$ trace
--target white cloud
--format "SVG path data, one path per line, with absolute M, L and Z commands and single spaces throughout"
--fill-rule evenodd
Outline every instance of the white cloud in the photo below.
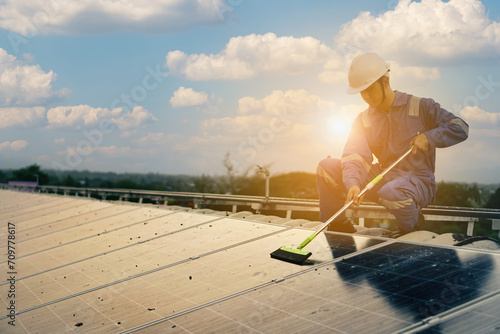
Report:
M 127 146 L 125 147 L 119 147 L 112 145 L 114 146 L 109 146 L 97 147 L 96 146 L 95 151 L 105 156 L 110 158 L 123 157 L 131 157 L 134 152 L 134 150 Z
M 28 65 L 13 56 L 8 54 L 4 49 L 0 48 L 0 104 L 6 106 L 28 106 L 39 105 L 49 101 L 63 98 L 70 94 L 69 89 L 63 89 L 56 91 L 53 90 L 52 85 L 56 78 L 56 74 L 52 71 L 44 72 L 39 65 Z
M 473 124 L 477 126 L 489 128 L 494 127 L 500 123 L 500 113 L 494 113 L 483 110 L 476 106 L 467 106 L 461 110 L 460 115 L 467 123 Z
M 332 108 L 335 104 L 332 102 L 323 100 L 318 96 L 310 93 L 303 89 L 297 90 L 286 90 L 288 91 L 275 90 L 270 94 L 261 99 L 257 99 L 249 96 L 241 98 L 238 102 L 238 114 L 261 114 L 274 115 L 297 114 L 304 113 L 309 111 L 320 110 L 327 108 Z
M 204 105 L 208 103 L 208 97 L 207 93 L 203 92 L 197 92 L 191 88 L 179 87 L 179 89 L 174 92 L 172 97 L 170 98 L 170 102 L 173 108 L 177 108 L 199 106 Z
M 174 133 L 158 133 L 148 132 L 148 134 L 137 139 L 132 139 L 130 143 L 137 145 L 137 150 L 143 153 L 146 151 L 150 151 L 155 155 L 168 156 L 169 152 L 187 150 L 193 150 L 198 151 L 199 145 L 196 144 L 196 137 L 190 137 L 182 134 Z
M 124 111 L 120 108 L 116 108 L 111 110 L 106 108 L 96 108 L 86 105 L 80 105 L 76 106 L 60 106 L 52 108 L 47 111 L 47 119 L 50 127 L 54 127 L 73 126 L 80 127 L 83 125 L 90 125 L 97 124 L 100 119 L 115 117 L 121 115 Z
M 286 91 L 276 90 L 270 94 L 261 99 L 247 96 L 240 99 L 238 103 L 238 115 L 231 117 L 214 118 L 206 120 L 201 123 L 202 132 L 207 133 L 230 133 L 238 136 L 251 135 L 263 129 L 267 129 L 276 134 L 292 130 L 294 125 L 298 122 L 305 122 L 318 116 L 318 114 L 334 108 L 335 103 L 323 100 L 319 97 L 304 90 L 290 90 Z
M 319 80 L 324 83 L 331 84 L 346 83 L 347 79 L 347 70 L 343 71 L 339 70 L 325 70 L 318 75 Z
M 133 158 L 142 153 L 144 153 L 140 150 L 134 149 L 128 146 L 120 147 L 114 145 L 109 146 L 68 146 L 65 150 L 57 152 L 59 156 L 77 156 L 78 166 L 81 163 L 90 161 L 92 157 L 92 160 L 97 159 L 92 155 L 98 154 L 106 158 Z
M 233 8 L 223 0 L 153 0 L 142 2 L 123 0 L 92 0 L 80 1 L 52 0 L 48 2 L 36 0 L 4 0 L 0 9 L 0 27 L 22 35 L 51 34 L 74 34 L 105 33 L 117 31 L 135 31 L 153 33 L 164 33 L 180 31 L 194 26 L 220 24 L 233 14 Z
M 273 32 L 262 35 L 251 34 L 246 36 L 240 36 L 231 38 L 223 51 L 215 55 L 195 54 L 188 55 L 178 50 L 169 52 L 166 57 L 166 66 L 169 70 L 169 74 L 178 75 L 183 75 L 190 80 L 232 80 L 245 79 L 259 75 L 301 75 L 315 73 L 320 65 L 324 63 L 334 55 L 333 51 L 318 40 L 312 37 L 295 38 L 291 36 L 277 37 Z
M 272 164 L 272 172 L 295 171 L 299 170 L 313 172 L 318 162 L 330 154 L 337 157 L 341 155 L 352 122 L 358 113 L 366 109 L 366 104 L 340 106 L 333 101 L 329 101 L 303 89 L 286 91 L 276 90 L 261 98 L 249 96 L 243 97 L 239 100 L 237 113 L 231 117 L 221 117 L 209 119 L 200 123 L 199 135 L 181 140 L 183 150 L 195 150 L 197 156 L 205 160 L 204 164 L 208 164 L 210 169 L 220 165 L 225 153 L 230 151 L 232 161 L 237 171 L 242 173 L 246 168 L 261 164 Z M 339 129 L 339 125 L 345 128 Z
M 17 127 L 31 127 L 40 124 L 44 121 L 45 117 L 45 107 L 35 107 L 27 108 L 20 107 L 18 108 L 0 108 L 0 128 Z
M 324 135 L 325 131 L 321 125 L 328 116 L 336 112 L 336 104 L 331 101 L 325 101 L 318 96 L 302 89 L 285 91 L 277 90 L 260 99 L 248 96 L 240 99 L 238 105 L 238 113 L 233 117 L 226 117 L 214 118 L 203 121 L 200 126 L 200 135 L 192 139 L 183 146 L 196 146 L 197 150 L 209 152 L 208 158 L 212 159 L 216 156 L 223 156 L 224 152 L 231 150 L 233 158 L 239 166 L 244 168 L 256 163 L 266 163 L 270 161 L 287 160 L 290 156 L 301 157 L 315 165 L 319 158 L 309 158 L 320 150 L 323 146 L 319 138 Z M 279 168 L 290 170 L 290 166 L 285 166 L 279 162 Z
M 117 125 L 120 130 L 127 130 L 140 127 L 142 125 L 149 122 L 158 120 L 147 110 L 141 106 L 135 106 L 132 111 L 120 117 L 114 117 L 110 120 Z
M 28 142 L 24 140 L 16 140 L 10 144 L 10 148 L 15 151 L 23 150 L 24 149 L 28 146 Z
M 0 144 L 0 151 L 5 151 L 10 150 L 15 151 L 19 151 L 23 150 L 29 145 L 27 141 L 23 140 L 17 140 L 12 142 L 8 141 L 1 143 Z
M 500 23 L 489 19 L 482 3 L 477 0 L 452 0 L 448 1 L 434 0 L 427 0 L 419 2 L 412 2 L 408 0 L 400 0 L 394 10 L 375 16 L 368 12 L 361 12 L 358 17 L 344 25 L 336 38 L 338 49 L 351 53 L 359 51 L 368 52 L 377 52 L 383 55 L 390 55 L 400 62 L 407 60 L 415 63 L 419 60 L 434 59 L 447 59 L 458 58 L 472 55 L 474 58 L 494 55 L 497 57 L 500 51 Z
M 231 80 L 246 79 L 257 76 L 275 75 L 292 76 L 315 74 L 322 68 L 322 72 L 318 74 L 319 81 L 330 84 L 345 84 L 347 80 L 347 71 L 351 61 L 359 53 L 351 53 L 341 56 L 332 49 L 312 37 L 295 38 L 291 36 L 279 37 L 272 33 L 268 33 L 264 35 L 250 35 L 231 38 L 225 49 L 216 55 L 194 54 L 188 55 L 178 50 L 169 52 L 166 57 L 166 66 L 169 70 L 169 75 L 182 75 L 191 80 Z M 437 80 L 440 76 L 439 69 L 434 67 L 402 66 L 395 61 L 391 61 L 394 72 L 404 73 L 405 78 L 421 80 Z
M 297 122 L 304 121 L 311 117 L 320 111 L 333 108 L 335 104 L 332 102 L 325 101 L 316 95 L 310 93 L 303 89 L 286 91 L 276 90 L 270 94 L 261 99 L 248 96 L 242 97 L 238 102 L 238 114 L 233 117 L 212 118 L 201 122 L 201 129 L 203 134 L 219 134 L 224 133 L 228 135 L 240 137 L 255 134 L 263 129 L 267 129 L 275 134 L 286 132 L 290 134 L 293 127 Z
M 407 66 L 402 66 L 399 64 L 392 61 L 388 61 L 391 65 L 391 75 L 408 77 L 412 79 L 420 80 L 425 81 L 432 80 L 436 80 L 441 77 L 439 67 L 429 67 Z
M 50 127 L 73 127 L 80 128 L 83 126 L 97 125 L 100 120 L 107 119 L 118 126 L 120 130 L 129 130 L 133 128 L 136 128 L 148 122 L 156 120 L 156 118 L 147 110 L 140 106 L 134 107 L 132 111 L 124 115 L 122 108 L 116 108 L 111 110 L 107 108 L 96 108 L 86 105 L 80 105 L 78 106 L 61 106 L 52 108 L 47 111 L 47 119 Z
M 138 139 L 132 140 L 132 142 L 143 146 L 161 144 L 165 142 L 167 136 L 163 133 L 156 133 L 148 132 L 148 134 Z

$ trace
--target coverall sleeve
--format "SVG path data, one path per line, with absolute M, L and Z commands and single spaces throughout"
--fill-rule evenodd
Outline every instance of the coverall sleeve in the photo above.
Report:
M 362 114 L 359 114 L 352 124 L 351 130 L 342 155 L 341 164 L 343 180 L 344 185 L 347 191 L 351 186 L 356 185 L 362 187 L 370 169 L 373 158 L 371 150 L 368 144 L 362 121 Z
M 442 148 L 451 146 L 460 143 L 468 138 L 469 126 L 465 121 L 444 109 L 437 103 L 431 99 L 421 99 L 421 109 L 424 113 L 424 121 L 426 128 L 425 134 L 428 138 L 431 148 Z

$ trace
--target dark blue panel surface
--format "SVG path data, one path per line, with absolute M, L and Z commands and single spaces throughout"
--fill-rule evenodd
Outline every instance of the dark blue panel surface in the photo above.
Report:
M 169 332 L 180 328 L 196 333 L 196 328 L 190 320 L 203 318 L 205 312 L 216 319 L 210 328 L 214 332 L 306 333 L 380 333 L 405 332 L 409 329 L 431 333 L 475 333 L 480 324 L 488 331 L 499 331 L 500 270 L 500 254 L 458 248 L 412 244 L 398 241 L 394 242 L 381 239 L 325 233 L 334 261 L 316 264 L 312 267 L 304 267 L 299 271 L 241 293 L 214 302 L 202 309 L 194 308 L 192 312 L 164 318 L 173 322 L 159 324 L 155 328 L 156 332 Z M 492 294 L 499 294 L 495 301 L 475 309 L 478 298 L 486 298 Z M 465 303 L 469 303 L 466 313 L 455 319 L 451 318 Z M 448 315 L 442 323 L 436 325 L 436 316 Z M 434 317 L 431 329 L 428 317 Z
M 344 281 L 366 287 L 372 288 L 379 292 L 393 308 L 390 312 L 404 313 L 415 321 L 436 315 L 490 292 L 500 289 L 500 271 L 498 267 L 498 256 L 466 250 L 407 244 L 398 242 L 345 260 L 335 264 L 338 274 Z
M 365 237 L 340 235 L 329 233 L 324 233 L 334 258 L 338 258 L 349 254 L 382 243 L 387 241 L 382 239 L 369 238 Z

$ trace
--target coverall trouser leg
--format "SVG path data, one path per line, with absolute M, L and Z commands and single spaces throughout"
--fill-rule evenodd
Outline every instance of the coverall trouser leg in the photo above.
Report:
M 382 204 L 390 213 L 394 215 L 398 224 L 400 230 L 404 232 L 410 232 L 417 223 L 420 209 L 427 205 L 425 198 L 421 193 L 422 185 L 420 180 L 409 175 L 411 174 L 404 174 L 394 178 L 390 179 L 387 174 L 375 187 L 366 193 L 365 199 Z M 346 190 L 342 180 L 341 163 L 339 159 L 327 158 L 321 161 L 317 168 L 317 185 L 319 194 L 320 210 L 320 219 L 323 223 L 339 210 L 345 203 L 345 198 Z M 372 165 L 364 184 L 361 185 L 361 189 L 383 170 L 379 165 Z M 345 212 L 335 219 L 338 221 L 345 219 Z M 424 204 L 426 205 L 419 205 L 419 200 Z

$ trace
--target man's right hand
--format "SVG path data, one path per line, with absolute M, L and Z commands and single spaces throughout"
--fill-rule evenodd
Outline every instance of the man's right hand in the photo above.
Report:
M 353 204 L 357 206 L 361 204 L 364 196 L 359 197 L 359 195 L 361 191 L 359 187 L 355 185 L 354 185 L 350 187 L 347 193 L 346 199 L 346 203 L 352 200 L 353 200 Z
M 413 138 L 410 144 L 410 147 L 414 146 L 413 147 L 412 154 L 416 154 L 418 150 L 423 151 L 428 151 L 430 148 L 430 144 L 427 135 L 424 134 L 426 133 L 419 133 L 418 135 Z

